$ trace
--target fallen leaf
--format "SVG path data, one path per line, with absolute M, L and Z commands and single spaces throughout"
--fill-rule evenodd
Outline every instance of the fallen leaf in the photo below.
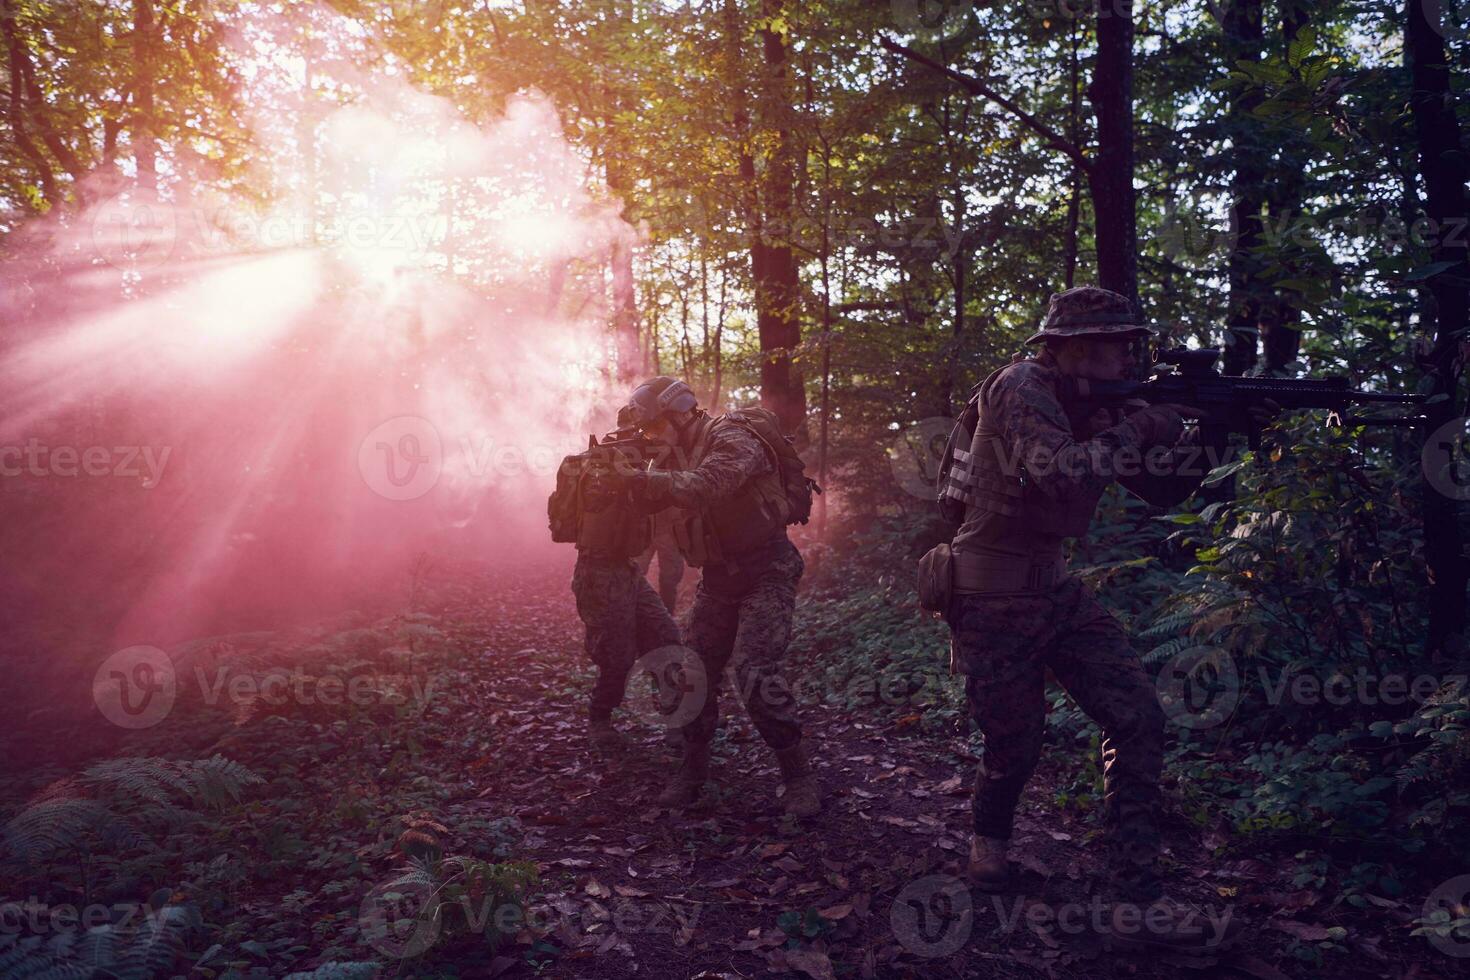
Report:
M 1328 929 L 1318 924 L 1310 923 L 1304 923 L 1293 920 L 1272 919 L 1270 924 L 1275 928 L 1294 937 L 1304 941 L 1325 941 L 1328 937 Z
M 1234 956 L 1231 966 L 1259 980 L 1290 980 L 1289 976 L 1269 963 L 1255 956 L 1248 954 Z
M 839 921 L 845 918 L 853 912 L 853 906 L 849 903 L 841 903 L 817 910 L 821 917 L 830 921 Z
M 785 950 L 785 965 L 789 970 L 807 975 L 815 980 L 836 980 L 832 965 L 826 953 L 810 949 Z

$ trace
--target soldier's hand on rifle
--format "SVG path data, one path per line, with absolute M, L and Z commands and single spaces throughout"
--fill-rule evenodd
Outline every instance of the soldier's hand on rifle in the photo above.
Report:
M 1207 414 L 1191 406 L 1169 403 L 1159 403 L 1139 410 L 1128 416 L 1128 420 L 1140 434 L 1141 439 L 1146 446 L 1172 445 L 1178 441 L 1185 428 L 1184 416 L 1202 418 Z
M 656 509 L 669 503 L 672 493 L 672 473 L 664 471 L 637 470 L 627 475 L 625 479 L 629 494 L 635 502 L 651 509 Z
M 1272 423 L 1283 408 L 1277 401 L 1268 397 L 1263 399 L 1262 403 L 1250 406 L 1246 411 L 1255 426 L 1259 429 L 1265 428 Z

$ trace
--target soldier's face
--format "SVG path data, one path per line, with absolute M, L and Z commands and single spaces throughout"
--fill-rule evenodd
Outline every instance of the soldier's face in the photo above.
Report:
M 1077 377 L 1106 381 L 1123 380 L 1131 376 L 1137 365 L 1132 339 L 1124 337 L 1086 337 L 1077 339 L 1077 356 L 1072 365 L 1072 373 Z
M 671 445 L 676 442 L 677 433 L 669 419 L 661 415 L 656 419 L 643 425 L 640 430 L 646 437 L 655 441 Z

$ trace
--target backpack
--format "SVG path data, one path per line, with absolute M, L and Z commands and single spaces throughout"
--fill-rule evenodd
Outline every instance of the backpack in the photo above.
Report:
M 820 495 L 823 491 L 815 481 L 805 475 L 805 464 L 794 447 L 792 438 L 783 434 L 776 415 L 765 408 L 753 407 L 731 412 L 723 416 L 723 420 L 740 426 L 761 441 L 771 458 L 775 471 L 767 486 L 761 487 L 767 512 L 781 525 L 806 524 L 811 516 L 814 494 Z
M 573 543 L 577 542 L 581 508 L 581 479 L 586 465 L 584 453 L 566 457 L 558 469 L 555 489 L 548 499 L 548 515 L 552 541 L 559 543 Z
M 979 418 L 980 385 L 977 385 L 965 408 L 955 422 L 939 465 L 936 483 L 937 505 L 942 518 L 950 523 L 959 524 L 964 522 L 971 481 L 970 455 Z

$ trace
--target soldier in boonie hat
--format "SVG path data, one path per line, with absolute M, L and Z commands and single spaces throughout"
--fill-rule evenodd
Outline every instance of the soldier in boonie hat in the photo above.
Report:
M 1153 332 L 1134 311 L 1132 303 L 1121 294 L 1095 286 L 1080 286 L 1052 294 L 1040 329 L 1027 340 L 1028 344 L 1045 342 L 1047 338 L 1059 338 L 1083 336 L 1117 336 L 1144 339 L 1152 336 Z

